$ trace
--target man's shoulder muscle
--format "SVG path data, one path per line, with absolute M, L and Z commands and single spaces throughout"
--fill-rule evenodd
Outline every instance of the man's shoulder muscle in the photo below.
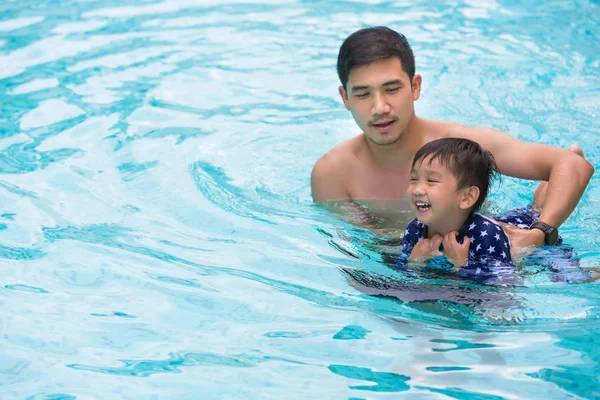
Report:
M 463 137 L 464 131 L 467 127 L 463 125 L 456 123 L 445 121 L 428 119 L 422 118 L 421 121 L 423 121 L 424 129 L 423 134 L 426 142 L 438 139 L 453 137 Z
M 320 201 L 342 199 L 349 197 L 346 178 L 353 165 L 356 161 L 355 150 L 356 144 L 355 137 L 338 145 L 329 151 L 319 159 L 313 168 L 311 176 L 311 184 L 312 194 L 314 201 Z

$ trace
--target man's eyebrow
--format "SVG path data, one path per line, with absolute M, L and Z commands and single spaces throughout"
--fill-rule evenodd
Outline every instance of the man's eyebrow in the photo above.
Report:
M 402 85 L 402 81 L 399 79 L 395 79 L 397 80 L 393 80 L 385 82 L 382 86 Z
M 372 87 L 364 85 L 362 86 L 353 86 L 351 91 L 354 93 L 355 92 L 363 90 L 367 90 L 371 88 Z
M 401 85 L 403 84 L 401 80 L 399 79 L 393 79 L 395 80 L 388 81 L 382 84 L 382 87 L 386 87 L 390 86 Z M 353 93 L 364 90 L 368 90 L 372 88 L 372 87 L 367 85 L 364 85 L 360 86 L 354 86 L 351 88 L 351 92 Z

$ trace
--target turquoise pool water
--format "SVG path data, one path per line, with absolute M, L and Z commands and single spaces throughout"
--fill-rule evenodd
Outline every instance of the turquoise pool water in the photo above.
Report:
M 414 278 L 401 287 L 379 253 L 381 239 L 340 222 L 311 204 L 309 181 L 311 166 L 325 151 L 358 131 L 338 97 L 335 59 L 342 39 L 361 26 L 385 24 L 408 35 L 425 85 L 416 110 L 421 116 L 496 127 L 521 139 L 565 147 L 576 141 L 600 171 L 600 75 L 600 9 L 597 1 L 334 1 L 89 1 L 4 1 L 0 7 L 0 399 L 343 399 L 418 398 L 437 399 L 594 398 L 600 396 L 600 284 L 567 285 L 552 282 L 547 272 L 531 265 L 524 271 L 526 286 L 512 289 L 482 288 L 471 284 Z M 585 266 L 600 266 L 600 183 L 597 172 L 576 211 L 560 231 Z M 528 204 L 536 183 L 505 179 L 492 195 L 492 208 L 502 210 Z M 370 296 L 342 271 L 360 271 L 365 281 L 383 285 L 389 297 Z

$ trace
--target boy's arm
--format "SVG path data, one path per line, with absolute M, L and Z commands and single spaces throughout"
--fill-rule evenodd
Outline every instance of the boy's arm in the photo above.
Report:
M 555 227 L 559 226 L 567 219 L 578 203 L 594 171 L 594 167 L 582 157 L 572 152 L 558 148 L 535 143 L 522 142 L 500 131 L 490 128 L 464 126 L 459 128 L 452 134 L 476 141 L 485 149 L 492 153 L 502 174 L 523 179 L 542 180 L 549 182 L 545 203 L 539 220 Z M 513 245 L 521 248 L 533 245 L 542 245 L 544 240 L 544 233 L 537 229 L 522 232 L 513 241 Z
M 469 254 L 468 263 L 458 271 L 460 275 L 492 283 L 505 284 L 515 284 L 519 280 L 516 274 L 516 267 L 512 262 L 510 255 L 510 245 L 508 237 L 504 231 L 498 225 L 488 221 L 487 225 L 478 226 L 478 230 L 472 233 Z
M 415 219 L 408 225 L 404 234 L 402 246 L 402 252 L 397 261 L 397 267 L 405 267 L 409 262 L 416 261 L 422 261 L 442 254 L 439 249 L 443 239 L 442 235 L 434 235 L 431 239 L 424 238 L 424 231 L 425 226 L 419 223 L 417 219 Z
M 417 228 L 419 227 L 415 223 L 416 220 L 412 220 L 408 225 L 403 237 L 401 254 L 399 256 L 396 263 L 397 267 L 404 268 L 408 263 L 414 246 L 418 243 L 419 239 Z

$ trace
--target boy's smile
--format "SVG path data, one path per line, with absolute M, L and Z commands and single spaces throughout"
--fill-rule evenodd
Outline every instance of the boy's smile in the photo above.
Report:
M 415 207 L 416 205 L 416 210 L 418 214 L 422 213 L 426 213 L 431 207 L 431 204 L 426 202 L 415 200 L 414 203 Z

